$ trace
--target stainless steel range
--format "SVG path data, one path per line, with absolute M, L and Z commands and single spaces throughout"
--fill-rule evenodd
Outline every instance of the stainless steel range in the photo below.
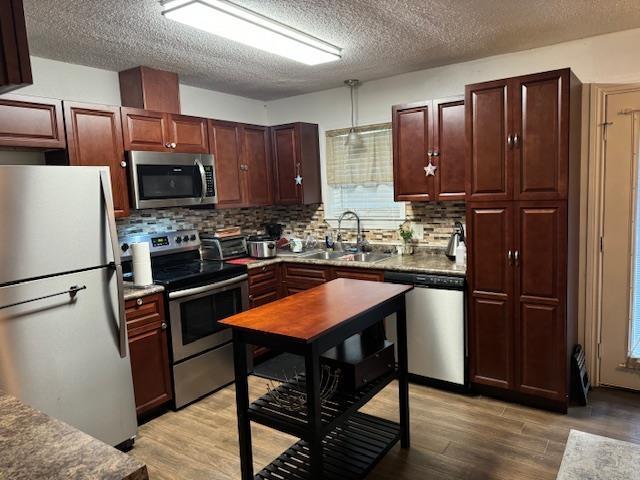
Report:
M 121 237 L 120 241 L 125 279 L 132 279 L 130 245 L 135 242 L 147 242 L 152 256 L 152 270 L 154 283 L 165 286 L 166 312 L 170 327 L 170 338 L 175 407 L 180 408 L 234 381 L 233 354 L 230 331 L 217 322 L 248 308 L 248 287 L 246 266 L 229 264 L 222 261 L 202 259 L 200 255 L 200 239 L 197 231 L 191 230 Z

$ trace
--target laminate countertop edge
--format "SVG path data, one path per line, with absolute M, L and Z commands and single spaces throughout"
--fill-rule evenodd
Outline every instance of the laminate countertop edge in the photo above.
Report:
M 132 282 L 124 281 L 124 297 L 125 301 L 132 300 L 150 295 L 164 292 L 165 288 L 160 285 L 152 285 L 144 287 L 135 287 Z
M 0 479 L 29 480 L 37 479 L 60 480 L 64 479 L 85 480 L 149 480 L 147 467 L 132 457 L 84 433 L 69 425 L 23 403 L 13 396 L 0 391 Z

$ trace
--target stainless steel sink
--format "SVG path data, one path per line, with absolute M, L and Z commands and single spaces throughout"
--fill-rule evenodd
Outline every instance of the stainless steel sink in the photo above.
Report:
M 384 260 L 390 257 L 392 255 L 380 253 L 356 253 L 354 254 L 347 254 L 337 258 L 338 260 L 347 261 L 369 262 L 372 263 Z
M 302 258 L 311 259 L 332 260 L 366 262 L 371 263 L 384 260 L 390 257 L 392 255 L 377 253 L 359 253 L 337 252 L 317 252 L 315 253 L 302 256 Z
M 329 252 L 323 251 L 321 252 L 316 252 L 308 254 L 301 255 L 301 258 L 310 259 L 332 260 L 336 259 L 344 254 L 344 252 Z

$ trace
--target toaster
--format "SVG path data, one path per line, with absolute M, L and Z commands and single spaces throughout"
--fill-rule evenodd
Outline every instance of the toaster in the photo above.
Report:
M 212 235 L 204 234 L 201 237 L 202 253 L 201 251 L 202 258 L 214 260 L 227 260 L 249 256 L 248 255 L 246 240 L 245 236 L 236 236 L 223 238 L 219 238 Z

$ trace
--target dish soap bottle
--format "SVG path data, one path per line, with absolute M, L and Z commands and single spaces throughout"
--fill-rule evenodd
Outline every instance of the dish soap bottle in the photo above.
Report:
M 466 247 L 464 242 L 460 240 L 460 242 L 456 249 L 455 254 L 455 263 L 458 265 L 466 265 Z

